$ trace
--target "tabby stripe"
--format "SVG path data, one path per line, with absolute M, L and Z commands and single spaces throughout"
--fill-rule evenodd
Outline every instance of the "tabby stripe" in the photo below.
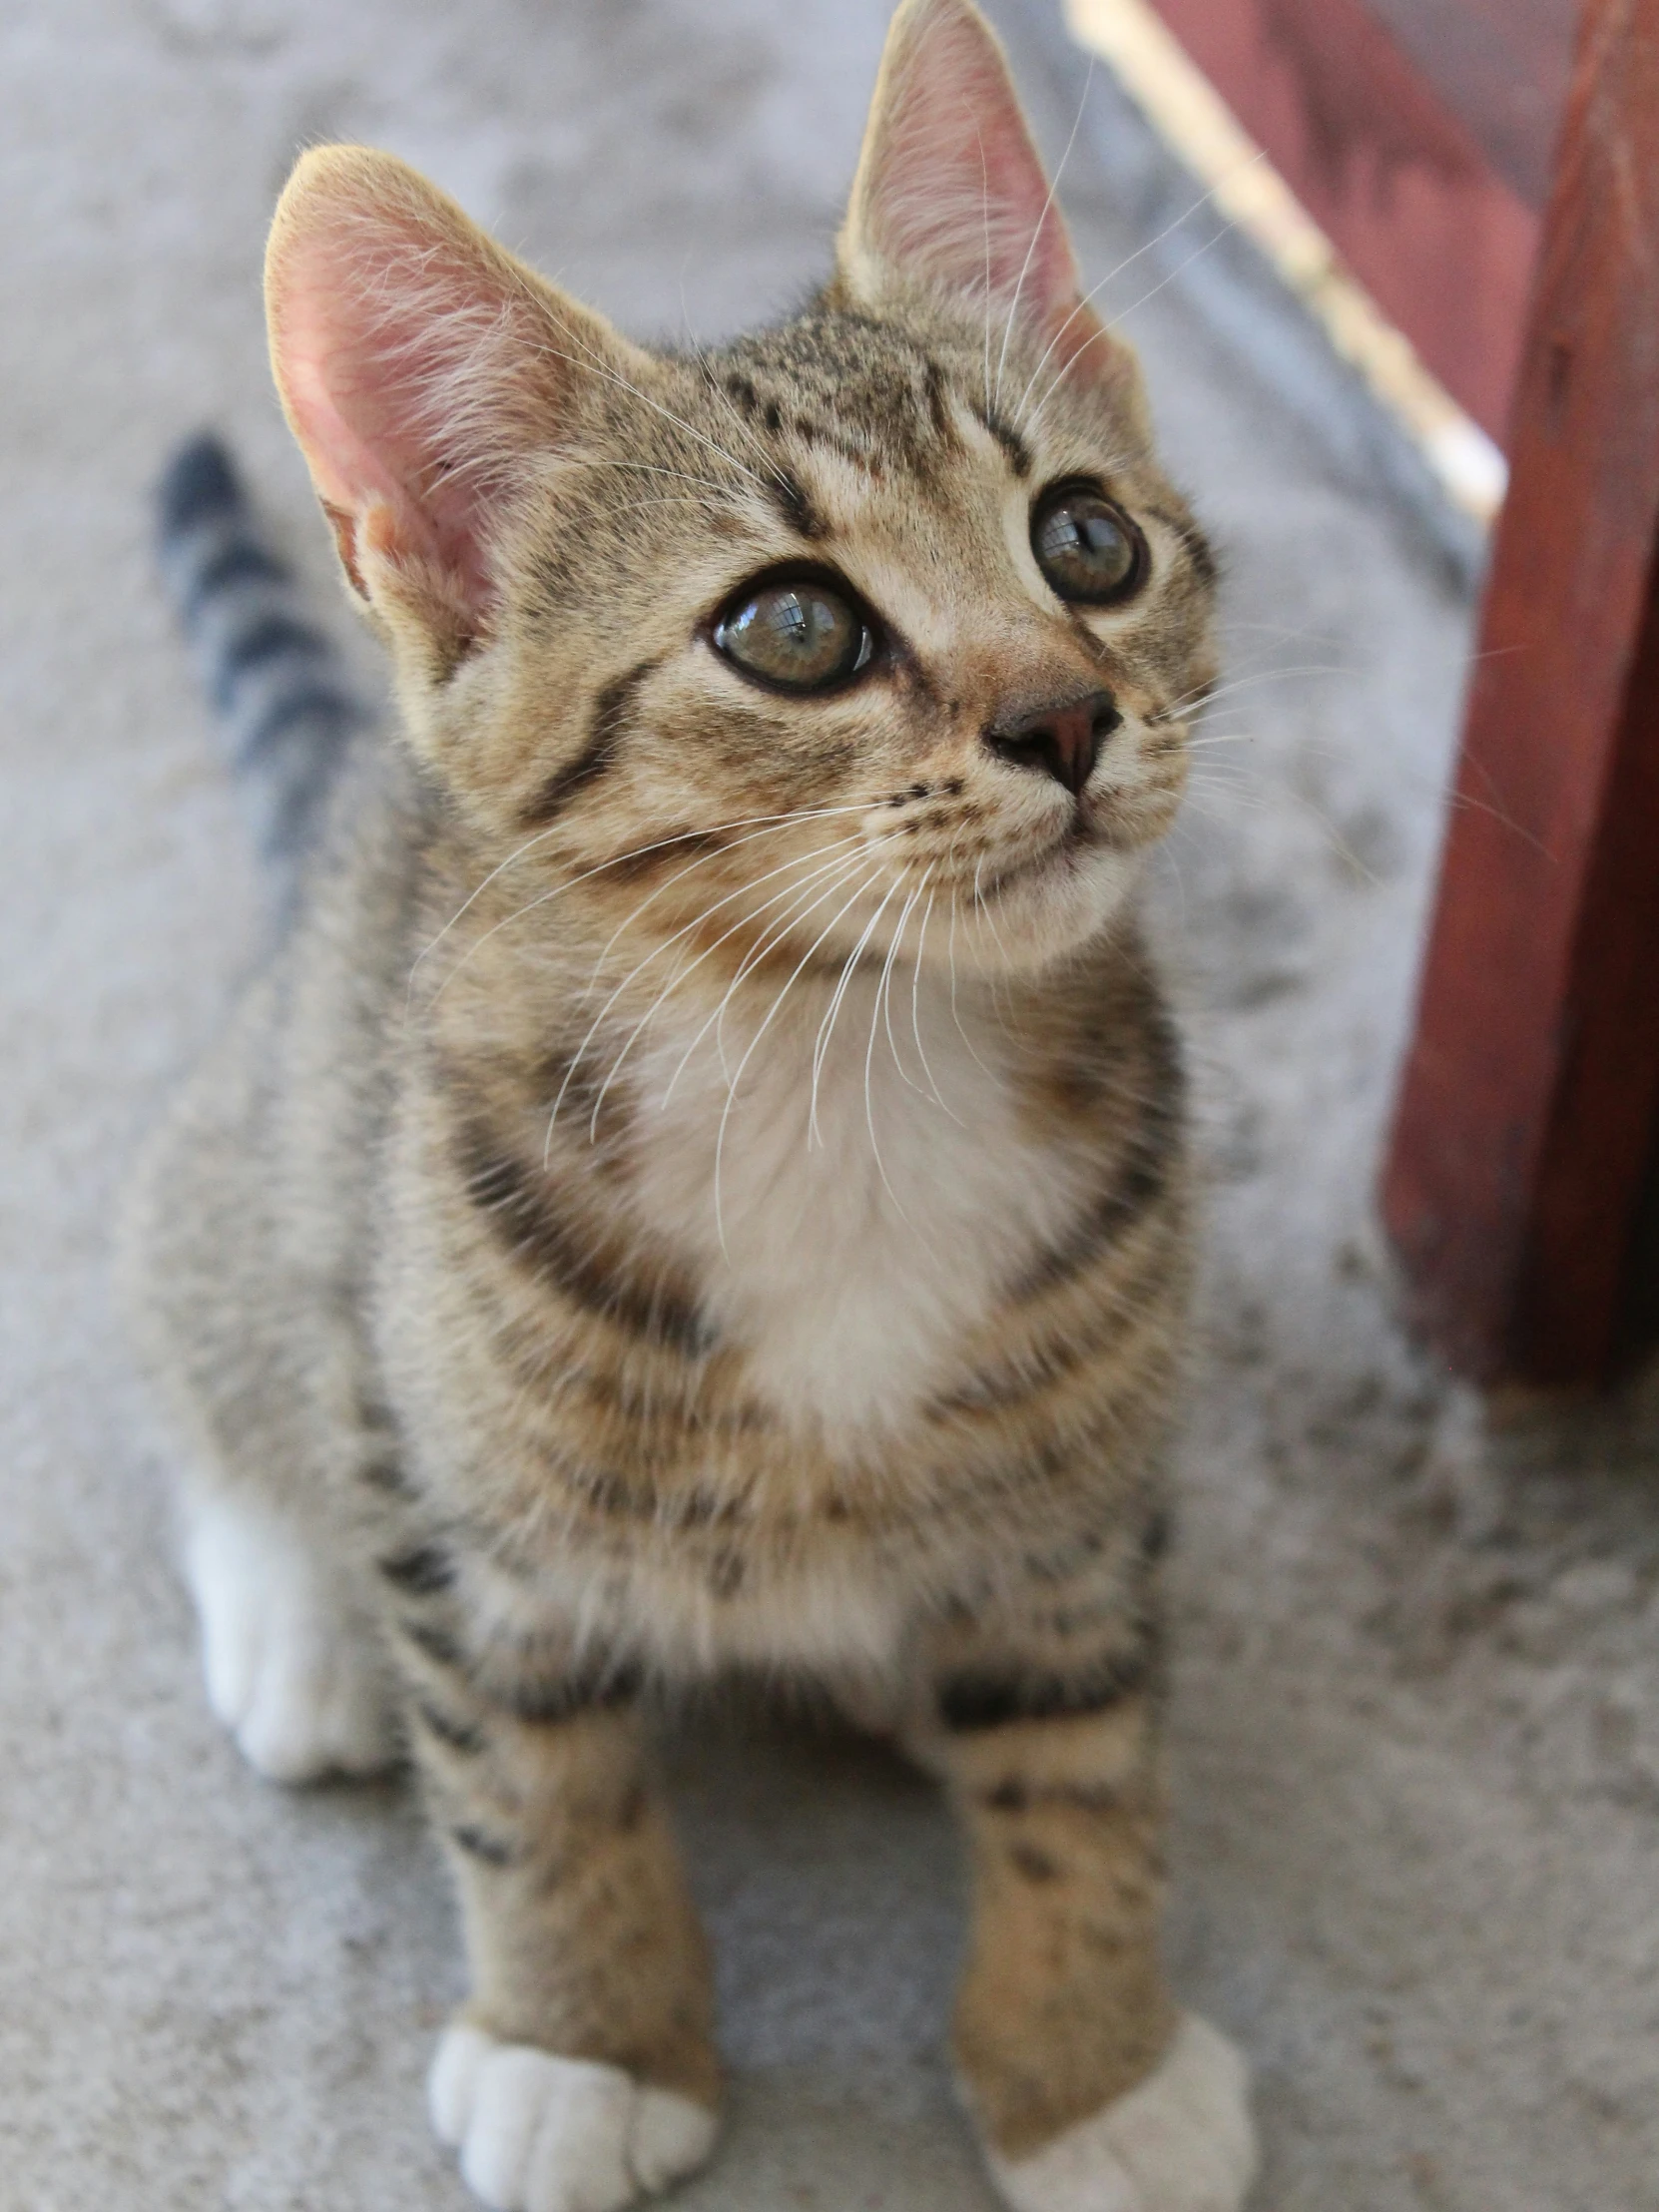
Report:
M 1086 1271 L 1104 1250 L 1117 1241 L 1165 1194 L 1183 1142 L 1185 1125 L 1180 1067 L 1172 1038 L 1161 1038 L 1157 1062 L 1146 1071 L 1147 1099 L 1136 1130 L 1116 1164 L 1114 1178 L 1082 1212 L 1067 1234 L 1032 1263 L 1010 1293 L 1015 1303 L 1029 1303 Z
M 1030 448 L 1021 434 L 994 406 L 973 402 L 972 410 L 985 429 L 1003 450 L 1015 474 L 1023 479 L 1031 474 L 1033 463 Z
M 1112 1351 L 1132 1377 L 1138 1362 L 1122 1360 L 1126 1348 L 1151 1325 L 1160 1329 L 1166 1325 L 1154 1307 L 1155 1295 L 1168 1279 L 1168 1248 L 1162 1242 L 1154 1245 L 1125 1279 L 1115 1282 L 1088 1327 L 1071 1332 L 1050 1331 L 1040 1343 L 1011 1364 L 993 1373 L 980 1372 L 971 1382 L 931 1402 L 931 1417 L 992 1414 L 1039 1397 L 1072 1380 Z
M 365 1484 L 389 1497 L 411 1499 L 418 1495 L 401 1458 L 394 1449 L 364 1457 L 357 1469 L 358 1476 Z
M 925 398 L 935 440 L 951 454 L 960 453 L 961 441 L 950 412 L 948 400 L 948 381 L 944 369 L 936 360 L 928 359 L 924 371 Z
M 518 1855 L 512 1845 L 473 1826 L 463 1824 L 449 1827 L 448 1834 L 451 1841 L 469 1855 L 495 1868 L 504 1868 L 513 1864 Z
M 550 1725 L 570 1719 L 583 1712 L 610 1708 L 633 1701 L 639 1692 L 643 1677 L 638 1664 L 627 1663 L 585 1667 L 546 1684 L 523 1683 L 504 1693 L 491 1691 L 492 1699 L 522 1723 L 533 1726 Z
M 828 526 L 798 478 L 788 469 L 779 466 L 769 470 L 767 487 L 787 526 L 797 534 L 811 541 L 826 536 Z
M 1220 573 L 1218 558 L 1207 536 L 1195 522 L 1160 507 L 1148 505 L 1144 511 L 1166 524 L 1180 540 L 1199 579 L 1205 586 L 1214 586 Z
M 577 756 L 558 770 L 522 811 L 521 820 L 526 828 L 543 828 L 553 822 L 575 798 L 602 778 L 616 762 L 636 693 L 657 665 L 655 658 L 646 659 L 602 688 L 594 703 L 585 744 Z
M 496 1148 L 489 1132 L 474 1120 L 459 1122 L 453 1137 L 470 1199 L 497 1231 L 501 1242 L 516 1256 L 525 1256 L 545 1280 L 587 1311 L 651 1343 L 697 1359 L 712 1349 L 713 1334 L 693 1298 L 660 1282 L 648 1287 L 603 1267 L 553 1211 L 545 1184 L 511 1154 Z
M 453 1718 L 425 1700 L 416 1700 L 413 1706 L 414 1717 L 429 1734 L 455 1751 L 470 1755 L 478 1754 L 487 1747 L 488 1739 L 481 1730 L 463 1721 Z
M 438 1544 L 427 1542 L 376 1560 L 377 1571 L 389 1582 L 412 1595 L 423 1596 L 437 1594 L 452 1587 L 456 1578 L 456 1569 L 453 1560 Z
M 1018 1723 L 1101 1713 L 1146 1685 L 1154 1656 L 1149 1642 L 1131 1652 L 1103 1658 L 1077 1672 L 969 1669 L 944 1677 L 937 1689 L 938 1712 L 945 1727 L 956 1732 L 975 1732 Z
M 1113 1811 L 1123 1803 L 1123 1789 L 1105 1784 L 1065 1783 L 1032 1783 L 1017 1779 L 1009 1779 L 977 1794 L 977 1801 L 989 1810 L 1018 1816 L 1035 1809 L 1055 1808 L 1097 1814 Z
M 429 1622 L 397 1617 L 393 1625 L 399 1634 L 437 1666 L 455 1670 L 463 1665 L 464 1653 L 455 1638 L 441 1627 Z

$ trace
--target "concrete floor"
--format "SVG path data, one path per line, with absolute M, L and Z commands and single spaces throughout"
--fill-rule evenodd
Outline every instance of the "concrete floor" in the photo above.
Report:
M 8 803 L 0 819 L 0 1195 L 5 1333 L 0 1493 L 0 2205 L 7 2212 L 458 2212 L 463 2193 L 427 2136 L 417 2088 L 433 2030 L 460 1982 L 456 1936 L 436 1861 L 398 1788 L 281 1794 L 249 1775 L 209 1721 L 171 1551 L 162 1470 L 105 1289 L 105 1228 L 137 1134 L 217 1020 L 251 937 L 255 905 L 244 842 L 148 566 L 145 494 L 166 445 L 203 418 L 224 424 L 324 584 L 322 539 L 268 389 L 256 290 L 264 221 L 299 142 L 356 135 L 414 158 L 540 264 L 641 331 L 718 333 L 785 301 L 825 261 L 882 34 L 886 0 L 16 0 L 0 20 L 0 673 Z M 1638 1397 L 1595 1420 L 1493 1440 L 1398 1332 L 1369 1216 L 1369 1184 L 1406 1008 L 1469 620 L 1456 531 L 1411 497 L 1414 470 L 1232 242 L 1209 248 L 1202 217 L 1121 271 L 1103 296 L 1142 345 L 1170 452 L 1227 552 L 1230 692 L 1214 712 L 1189 818 L 1158 883 L 1159 922 L 1190 1010 L 1212 1195 L 1206 1353 L 1183 1469 L 1173 1960 L 1184 1992 L 1243 2038 L 1257 2062 L 1267 2153 L 1262 2212 L 1634 2212 L 1659 2205 L 1659 1409 Z M 673 1748 L 688 1846 L 718 1943 L 735 2094 L 728 2142 L 687 2208 L 959 2211 L 989 2202 L 951 2105 L 939 2044 L 958 1926 L 953 1843 L 927 1788 L 868 1751 L 731 1716 Z M 1090 280 L 1127 262 L 1194 196 L 1097 76 L 1064 190 Z M 1063 145 L 1084 80 L 1044 0 L 1010 0 L 999 10 L 1044 141 Z

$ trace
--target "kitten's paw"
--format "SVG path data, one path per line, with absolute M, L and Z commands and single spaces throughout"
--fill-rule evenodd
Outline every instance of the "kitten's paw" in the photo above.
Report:
M 1190 2013 L 1183 2017 L 1167 2055 L 1146 2080 L 1090 2118 L 1067 2130 L 1040 2152 L 1014 2162 L 990 2156 L 992 2176 L 1013 2212 L 1239 2212 L 1255 2175 L 1258 2151 L 1248 2101 L 1248 2072 L 1242 2056 L 1220 2032 Z
M 462 2022 L 444 2031 L 427 2082 L 433 2127 L 444 2144 L 459 2150 L 462 2177 L 491 2212 L 617 2212 L 641 2194 L 662 2189 L 706 2161 L 718 2131 L 715 2115 L 685 2097 L 640 2085 L 624 2070 L 607 2064 L 557 2056 L 527 2045 L 503 2043 L 476 2027 Z
M 243 1500 L 213 1499 L 194 1508 L 185 1553 L 186 1574 L 200 1614 L 209 1701 L 251 1764 L 268 1778 L 286 1783 L 307 1782 L 331 1773 L 365 1775 L 385 1770 L 399 1757 L 395 1710 L 389 1678 L 366 1625 L 354 1617 L 331 1572 L 314 1560 L 299 1538 L 277 1518 Z

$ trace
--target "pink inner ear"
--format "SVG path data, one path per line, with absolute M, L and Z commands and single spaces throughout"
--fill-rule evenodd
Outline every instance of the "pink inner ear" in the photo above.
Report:
M 1068 242 L 997 47 L 978 15 L 957 0 L 934 0 L 895 27 L 893 53 L 872 122 L 858 214 L 868 244 L 879 257 L 921 279 L 1004 307 L 1018 295 L 1021 317 L 1049 330 L 1077 303 L 1077 276 Z
M 447 573 L 463 601 L 482 614 L 491 595 L 486 538 L 490 497 L 499 490 L 501 450 L 533 411 L 551 428 L 546 405 L 545 381 L 527 303 L 501 266 L 456 237 L 440 205 L 429 221 L 365 201 L 299 208 L 273 268 L 273 348 L 278 381 L 320 499 L 329 510 L 355 583 L 362 584 L 346 542 L 371 508 L 379 509 L 374 543 L 393 562 L 414 559 Z

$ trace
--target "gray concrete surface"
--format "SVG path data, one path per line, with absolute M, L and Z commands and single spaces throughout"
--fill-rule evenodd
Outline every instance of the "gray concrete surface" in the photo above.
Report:
M 420 162 L 511 241 L 639 330 L 719 332 L 787 299 L 823 263 L 879 44 L 885 0 L 18 0 L 0 16 L 0 652 L 4 1389 L 0 1451 L 0 2204 L 6 2212 L 459 2212 L 461 2188 L 425 2135 L 417 2081 L 460 1969 L 441 1874 L 400 1789 L 276 1793 L 244 1770 L 208 1719 L 169 1542 L 162 1460 L 129 1375 L 105 1285 L 105 1227 L 136 1136 L 224 1006 L 256 913 L 243 839 L 147 566 L 145 491 L 168 441 L 205 417 L 228 427 L 320 579 L 323 547 L 268 389 L 256 293 L 263 223 L 296 144 L 327 134 L 375 139 Z M 1659 1501 L 1652 1401 L 1494 1441 L 1399 1335 L 1369 1217 L 1369 1179 L 1406 1007 L 1469 618 L 1448 533 L 1407 498 L 1412 470 L 1239 251 L 1196 223 L 1125 268 L 1104 295 L 1143 346 L 1171 453 L 1227 551 L 1231 674 L 1157 901 L 1191 1019 L 1212 1191 L 1206 1358 L 1185 1456 L 1172 1954 L 1183 1989 L 1244 2039 L 1260 2068 L 1267 2212 L 1632 2212 L 1659 2205 Z M 718 1940 L 735 2094 L 728 2142 L 688 2209 L 956 2212 L 988 2203 L 951 2105 L 939 2044 L 958 1922 L 953 1844 L 926 1787 L 858 1746 L 730 1715 L 674 1748 L 687 1842 Z M 1097 78 L 1064 191 L 1091 277 L 1124 264 L 1193 196 Z M 1043 0 L 1000 8 L 1045 142 L 1063 144 L 1084 81 Z

